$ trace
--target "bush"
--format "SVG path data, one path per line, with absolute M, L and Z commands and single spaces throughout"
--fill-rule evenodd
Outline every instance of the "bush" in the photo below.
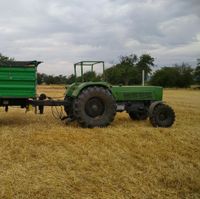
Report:
M 167 87 L 176 87 L 185 88 L 190 87 L 193 82 L 193 73 L 192 75 L 193 69 L 188 65 L 183 63 L 182 65 L 176 65 L 173 67 L 164 67 L 159 70 L 156 71 L 151 78 L 150 83 L 153 85 Z

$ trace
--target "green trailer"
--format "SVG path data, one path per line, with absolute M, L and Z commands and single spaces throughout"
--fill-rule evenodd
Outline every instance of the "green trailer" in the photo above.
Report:
M 8 106 L 13 106 L 18 105 L 22 107 L 22 108 L 26 107 L 29 98 L 34 99 L 36 98 L 37 82 L 37 66 L 42 62 L 32 61 L 25 61 L 21 62 L 13 61 L 3 61 L 5 62 L 0 62 L 0 106 L 5 106 L 6 110 L 8 110 Z
M 46 100 L 47 98 L 48 97 L 44 94 L 39 95 L 41 96 L 37 96 L 37 69 L 38 65 L 42 62 L 38 61 L 1 61 L 0 64 L 0 106 L 5 107 L 5 111 L 7 112 L 9 106 L 21 106 L 19 107 L 28 109 L 30 105 L 33 105 L 36 109 L 37 111 L 37 107 L 39 108 L 39 112 L 42 114 L 44 110 L 44 106 L 66 106 L 67 102 L 63 100 Z
M 37 93 L 37 66 L 42 62 L 34 61 L 27 61 L 23 62 L 11 61 L 6 62 L 0 62 L 0 106 L 4 107 L 7 112 L 9 106 L 19 106 L 22 108 L 27 108 L 31 105 L 35 107 L 42 115 L 45 106 L 63 106 L 67 116 L 60 117 L 63 121 L 65 118 L 67 122 L 72 121 L 76 121 L 83 127 L 91 128 L 94 127 L 104 127 L 109 125 L 114 120 L 116 113 L 126 111 L 132 120 L 146 120 L 148 117 L 154 127 L 171 127 L 175 120 L 175 114 L 172 108 L 162 102 L 163 92 L 163 88 L 154 86 L 133 86 L 111 85 L 105 81 L 106 79 L 104 71 L 105 66 L 103 61 L 82 61 L 74 64 L 74 72 L 77 77 L 77 67 L 80 67 L 81 73 L 81 82 L 78 82 L 78 77 L 73 84 L 67 87 L 64 100 L 56 100 L 48 98 L 45 94 L 41 94 L 38 98 Z M 102 81 L 98 82 L 85 82 L 83 76 L 84 71 L 83 70 L 85 66 L 90 66 L 92 71 L 94 66 L 98 64 L 102 64 L 103 72 Z
M 41 63 L 36 61 L 32 61 L 30 62 L 1 62 L 0 65 L 0 97 L 3 98 L 32 98 L 36 97 L 37 78 L 36 74 L 38 64 L 40 64 Z

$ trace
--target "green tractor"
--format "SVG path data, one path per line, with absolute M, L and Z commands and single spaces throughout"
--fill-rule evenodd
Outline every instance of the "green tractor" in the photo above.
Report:
M 98 64 L 102 64 L 103 68 L 103 76 L 105 76 L 104 70 L 104 61 L 82 61 L 74 64 L 74 70 L 76 81 L 67 88 L 65 96 L 65 101 L 69 102 L 65 107 L 65 111 L 67 114 L 67 120 L 70 121 L 75 120 L 83 127 L 89 128 L 98 127 L 104 127 L 109 125 L 114 119 L 116 112 L 121 112 L 126 111 L 129 115 L 132 120 L 146 120 L 148 117 L 153 127 L 168 127 L 172 126 L 175 120 L 175 113 L 171 107 L 163 103 L 162 99 L 163 95 L 163 88 L 155 86 L 120 86 L 122 85 L 115 86 L 111 85 L 105 81 L 105 77 L 103 81 L 97 82 L 84 82 L 83 69 L 84 66 L 90 66 L 92 72 L 94 65 Z M 81 70 L 81 82 L 77 82 L 77 67 L 79 66 Z

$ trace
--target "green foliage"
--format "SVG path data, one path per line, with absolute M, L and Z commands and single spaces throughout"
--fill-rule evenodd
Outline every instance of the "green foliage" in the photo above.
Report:
M 71 84 L 75 82 L 75 75 L 73 74 L 69 76 L 66 80 L 66 84 Z
M 132 66 L 127 64 L 118 64 L 106 70 L 105 73 L 106 79 L 109 83 L 114 84 L 123 84 L 128 85 L 130 82 L 134 77 L 136 73 L 135 72 L 135 67 Z
M 154 58 L 152 57 L 148 54 L 144 54 L 140 56 L 139 60 L 136 65 L 138 72 L 139 76 L 140 74 L 140 80 L 142 77 L 142 72 L 144 69 L 145 73 L 145 81 L 146 81 L 149 74 L 151 74 L 152 70 L 152 67 L 154 67 Z
M 43 74 L 38 73 L 37 76 L 38 85 L 39 84 L 48 84 L 46 85 L 53 84 L 71 84 L 75 82 L 75 75 L 73 75 L 73 74 L 67 77 L 62 75 L 57 76 L 49 75 L 42 73 Z M 89 72 L 84 73 L 83 76 L 84 81 L 101 81 L 101 75 L 98 75 L 94 72 L 89 71 Z M 80 82 L 82 81 L 81 77 L 77 77 L 76 81 Z
M 95 81 L 93 82 L 97 81 L 101 81 L 101 76 L 99 76 L 93 71 L 87 71 L 89 72 L 85 72 L 83 75 L 83 80 L 86 81 Z
M 0 62 L 7 61 L 14 61 L 14 58 L 12 58 L 5 56 L 0 53 Z
M 182 63 L 184 64 L 178 65 L 173 66 L 175 67 L 164 67 L 159 70 L 156 71 L 151 78 L 150 83 L 153 85 L 161 86 L 166 87 L 178 87 L 185 88 L 190 86 L 193 82 L 193 73 L 192 75 L 193 69 L 189 65 Z
M 38 85 L 39 84 L 48 84 L 46 85 L 53 84 L 66 84 L 67 80 L 66 76 L 61 75 L 57 76 L 49 75 L 42 73 L 43 74 L 38 73 L 37 76 Z
M 194 77 L 195 83 L 200 84 L 200 66 L 197 66 L 194 72 Z
M 128 56 L 121 56 L 118 64 L 114 65 L 113 67 L 109 68 L 105 71 L 106 79 L 109 83 L 114 84 L 123 84 L 127 85 L 132 84 L 141 84 L 142 74 L 142 70 L 146 71 L 145 72 L 145 79 L 147 79 L 147 76 L 151 73 L 152 69 L 150 68 L 154 66 L 154 58 L 147 54 L 145 54 L 139 57 L 139 60 L 137 56 L 138 55 L 132 54 Z

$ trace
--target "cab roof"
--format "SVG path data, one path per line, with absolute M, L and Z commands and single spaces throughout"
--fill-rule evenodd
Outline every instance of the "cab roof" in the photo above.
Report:
M 36 67 L 41 63 L 43 62 L 40 61 L 0 61 L 0 66 L 13 67 Z

